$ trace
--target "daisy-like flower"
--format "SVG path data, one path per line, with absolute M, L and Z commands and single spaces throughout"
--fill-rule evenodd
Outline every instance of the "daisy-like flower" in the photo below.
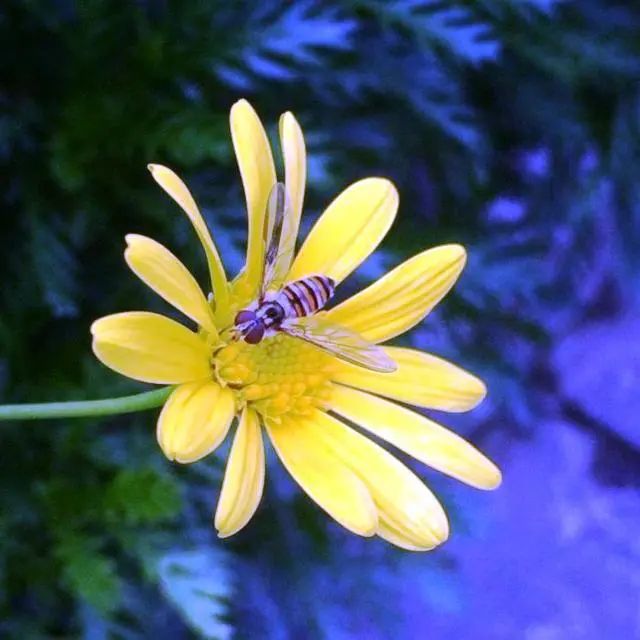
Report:
M 264 429 L 286 469 L 313 500 L 348 530 L 363 536 L 376 535 L 411 551 L 431 549 L 449 537 L 448 518 L 435 496 L 407 466 L 345 422 L 352 423 L 435 469 L 481 489 L 494 489 L 500 482 L 500 472 L 494 464 L 461 437 L 399 403 L 454 412 L 467 411 L 482 401 L 486 388 L 478 378 L 439 357 L 411 349 L 387 346 L 383 350 L 398 365 L 394 373 L 375 372 L 343 361 L 313 345 L 281 333 L 255 344 L 224 340 L 237 312 L 257 298 L 264 261 L 263 225 L 267 201 L 277 178 L 271 151 L 264 128 L 252 107 L 244 99 L 231 107 L 231 133 L 244 188 L 249 221 L 246 265 L 240 276 L 229 282 L 214 242 L 188 188 L 168 167 L 150 164 L 151 175 L 187 214 L 205 251 L 213 294 L 208 298 L 184 265 L 166 248 L 148 237 L 128 234 L 125 258 L 132 271 L 157 293 L 198 325 L 195 331 L 162 315 L 141 311 L 114 314 L 97 320 L 91 327 L 94 354 L 108 367 L 135 380 L 176 386 L 162 410 L 157 425 L 157 440 L 166 457 L 181 463 L 192 463 L 213 452 L 228 434 L 234 418 L 238 419 L 215 516 L 215 525 L 222 538 L 236 532 L 250 520 L 262 496 L 265 474 Z M 463 269 L 466 256 L 463 246 L 446 244 L 414 256 L 362 291 L 326 312 L 326 319 L 358 333 L 373 343 L 384 343 L 418 324 L 450 289 Z M 399 198 L 391 181 L 369 177 L 350 186 L 330 204 L 295 255 L 293 248 L 278 257 L 288 274 L 285 283 L 318 273 L 340 283 L 374 251 L 394 220 Z M 302 209 L 306 176 L 306 154 L 302 132 L 291 112 L 281 116 L 279 130 L 285 169 L 285 185 L 291 204 L 285 224 L 297 233 Z

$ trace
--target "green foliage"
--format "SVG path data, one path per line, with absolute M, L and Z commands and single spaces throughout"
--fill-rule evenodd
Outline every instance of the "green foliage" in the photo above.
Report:
M 244 205 L 228 132 L 228 108 L 241 96 L 249 97 L 274 134 L 277 115 L 292 109 L 305 128 L 310 159 L 306 223 L 347 183 L 370 174 L 391 176 L 403 196 L 399 217 L 382 253 L 344 286 L 352 289 L 417 251 L 440 242 L 462 242 L 470 249 L 469 267 L 455 293 L 413 338 L 416 344 L 457 360 L 489 381 L 490 396 L 477 418 L 465 417 L 467 430 L 507 423 L 529 429 L 538 398 L 526 383 L 540 372 L 534 349 L 593 309 L 619 304 L 620 291 L 637 281 L 638 193 L 640 14 L 632 3 L 553 1 L 360 0 L 327 2 L 62 2 L 7 0 L 0 8 L 0 169 L 7 178 L 0 193 L 0 395 L 8 402 L 104 396 L 139 388 L 99 366 L 90 353 L 88 326 L 99 315 L 134 308 L 168 310 L 128 272 L 122 259 L 125 232 L 145 233 L 165 243 L 201 277 L 207 271 L 188 223 L 149 178 L 144 165 L 153 161 L 171 165 L 187 179 L 204 211 L 230 272 L 239 269 L 244 249 Z M 2 426 L 3 460 L 0 470 L 0 637 L 81 637 L 174 637 L 250 637 L 256 622 L 299 638 L 301 619 L 313 619 L 313 637 L 325 638 L 346 614 L 337 596 L 324 609 L 311 581 L 332 585 L 327 566 L 339 573 L 348 547 L 315 506 L 296 508 L 290 485 L 271 464 L 268 499 L 249 529 L 231 543 L 216 541 L 210 524 L 222 465 L 204 463 L 179 471 L 161 458 L 153 433 L 154 414 L 99 421 Z M 343 576 L 339 591 L 345 601 L 390 590 L 402 602 L 415 581 L 409 566 L 394 574 L 399 554 L 372 542 L 352 580 Z M 308 577 L 297 564 L 300 557 L 313 559 Z M 367 569 L 374 561 L 387 570 L 373 575 Z
M 33 284 L 38 288 L 41 297 L 48 305 L 54 318 L 77 315 L 78 278 L 79 264 L 69 241 L 63 237 L 63 230 L 59 221 L 54 218 L 50 224 L 46 224 L 34 217 L 32 224 L 31 235 L 31 258 L 37 278 Z
M 177 487 L 174 481 L 159 474 L 152 469 L 122 469 L 114 478 L 107 490 L 105 498 L 105 508 L 109 518 L 114 523 L 123 522 L 127 524 L 151 524 L 170 519 L 178 513 L 180 508 L 180 500 Z
M 304 74 L 311 74 L 321 68 L 324 59 L 322 51 L 349 51 L 353 46 L 352 33 L 356 25 L 354 20 L 348 18 L 334 7 L 326 6 L 304 0 L 296 3 L 264 3 L 257 5 L 240 1 L 231 12 L 234 17 L 228 16 L 230 28 L 235 32 L 232 45 L 222 59 L 228 60 L 228 64 L 217 64 L 217 72 L 223 80 L 241 89 L 249 88 L 253 79 L 261 78 L 266 80 L 289 81 L 304 79 Z M 245 17 L 242 21 L 237 19 L 241 11 Z
M 76 596 L 103 613 L 111 612 L 118 606 L 121 595 L 121 585 L 117 575 L 114 561 L 96 548 L 96 541 L 89 538 L 77 536 L 70 536 L 59 543 L 56 547 L 55 554 L 62 566 L 62 580 L 66 585 Z
M 208 547 L 198 550 L 171 552 L 162 557 L 157 568 L 161 586 L 167 597 L 181 613 L 187 623 L 193 627 L 202 637 L 212 640 L 226 640 L 231 637 L 232 628 L 225 620 L 228 602 L 232 597 L 232 575 L 227 565 L 230 561 L 222 551 Z
M 393 0 L 389 2 L 361 2 L 362 7 L 370 8 L 385 22 L 398 25 L 413 35 L 419 43 L 430 51 L 434 48 L 442 48 L 461 61 L 475 64 L 495 60 L 499 54 L 500 45 L 488 23 L 482 21 L 477 14 L 461 3 L 447 3 L 440 0 Z

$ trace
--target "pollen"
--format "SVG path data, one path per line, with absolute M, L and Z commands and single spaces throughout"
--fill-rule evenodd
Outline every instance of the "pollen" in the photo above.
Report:
M 223 385 L 235 390 L 238 408 L 249 405 L 265 417 L 272 419 L 281 417 L 287 414 L 308 414 L 314 407 L 325 408 L 327 400 L 330 396 L 330 379 L 332 371 L 332 357 L 314 346 L 292 337 L 280 334 L 266 339 L 254 346 L 241 341 L 233 342 L 214 352 L 213 367 L 215 378 Z

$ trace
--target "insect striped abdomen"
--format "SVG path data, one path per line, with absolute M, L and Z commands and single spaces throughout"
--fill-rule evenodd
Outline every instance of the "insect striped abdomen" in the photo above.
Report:
M 302 317 L 315 313 L 324 307 L 333 295 L 335 290 L 335 285 L 334 280 L 325 276 L 313 275 L 290 283 L 283 288 L 279 295 L 284 297 L 289 304 L 287 306 L 292 310 L 295 317 Z

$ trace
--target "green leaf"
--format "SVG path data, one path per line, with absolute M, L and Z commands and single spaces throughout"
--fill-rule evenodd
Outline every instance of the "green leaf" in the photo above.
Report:
M 376 12 L 387 22 L 398 25 L 411 33 L 429 48 L 440 47 L 462 61 L 476 64 L 497 59 L 501 47 L 490 24 L 486 23 L 463 3 L 438 0 L 379 0 L 360 3 Z
M 62 578 L 72 592 L 102 613 L 113 612 L 119 603 L 121 594 L 121 583 L 117 574 L 114 561 L 98 550 L 96 541 L 90 538 L 78 535 L 69 535 L 62 540 L 55 549 L 57 557 L 62 564 Z
M 224 618 L 227 614 L 227 602 L 232 596 L 232 583 L 231 574 L 226 565 L 227 557 L 224 552 L 210 547 L 202 547 L 197 549 L 186 551 L 173 551 L 163 556 L 158 563 L 158 571 L 161 587 L 166 597 L 174 606 L 185 622 L 204 638 L 215 640 L 226 640 L 231 637 L 232 627 Z
M 233 29 L 237 32 L 237 45 L 230 47 L 230 55 L 224 57 L 229 61 L 216 64 L 216 72 L 223 81 L 235 87 L 245 87 L 251 84 L 252 77 L 281 81 L 292 81 L 327 63 L 327 54 L 348 50 L 351 46 L 351 38 L 356 26 L 355 22 L 338 10 L 305 0 L 294 3 L 285 3 L 282 8 L 273 7 L 273 3 L 255 3 L 252 9 L 242 10 L 242 16 L 238 15 Z
M 105 506 L 108 519 L 115 521 L 123 520 L 130 524 L 154 523 L 171 519 L 179 512 L 181 505 L 180 495 L 178 485 L 172 478 L 153 469 L 124 469 L 117 474 L 106 491 L 105 500 Z
M 32 259 L 43 297 L 55 317 L 71 317 L 77 315 L 78 281 L 78 262 L 73 250 L 55 220 L 51 218 L 39 219 L 33 218 L 31 226 L 31 251 Z

